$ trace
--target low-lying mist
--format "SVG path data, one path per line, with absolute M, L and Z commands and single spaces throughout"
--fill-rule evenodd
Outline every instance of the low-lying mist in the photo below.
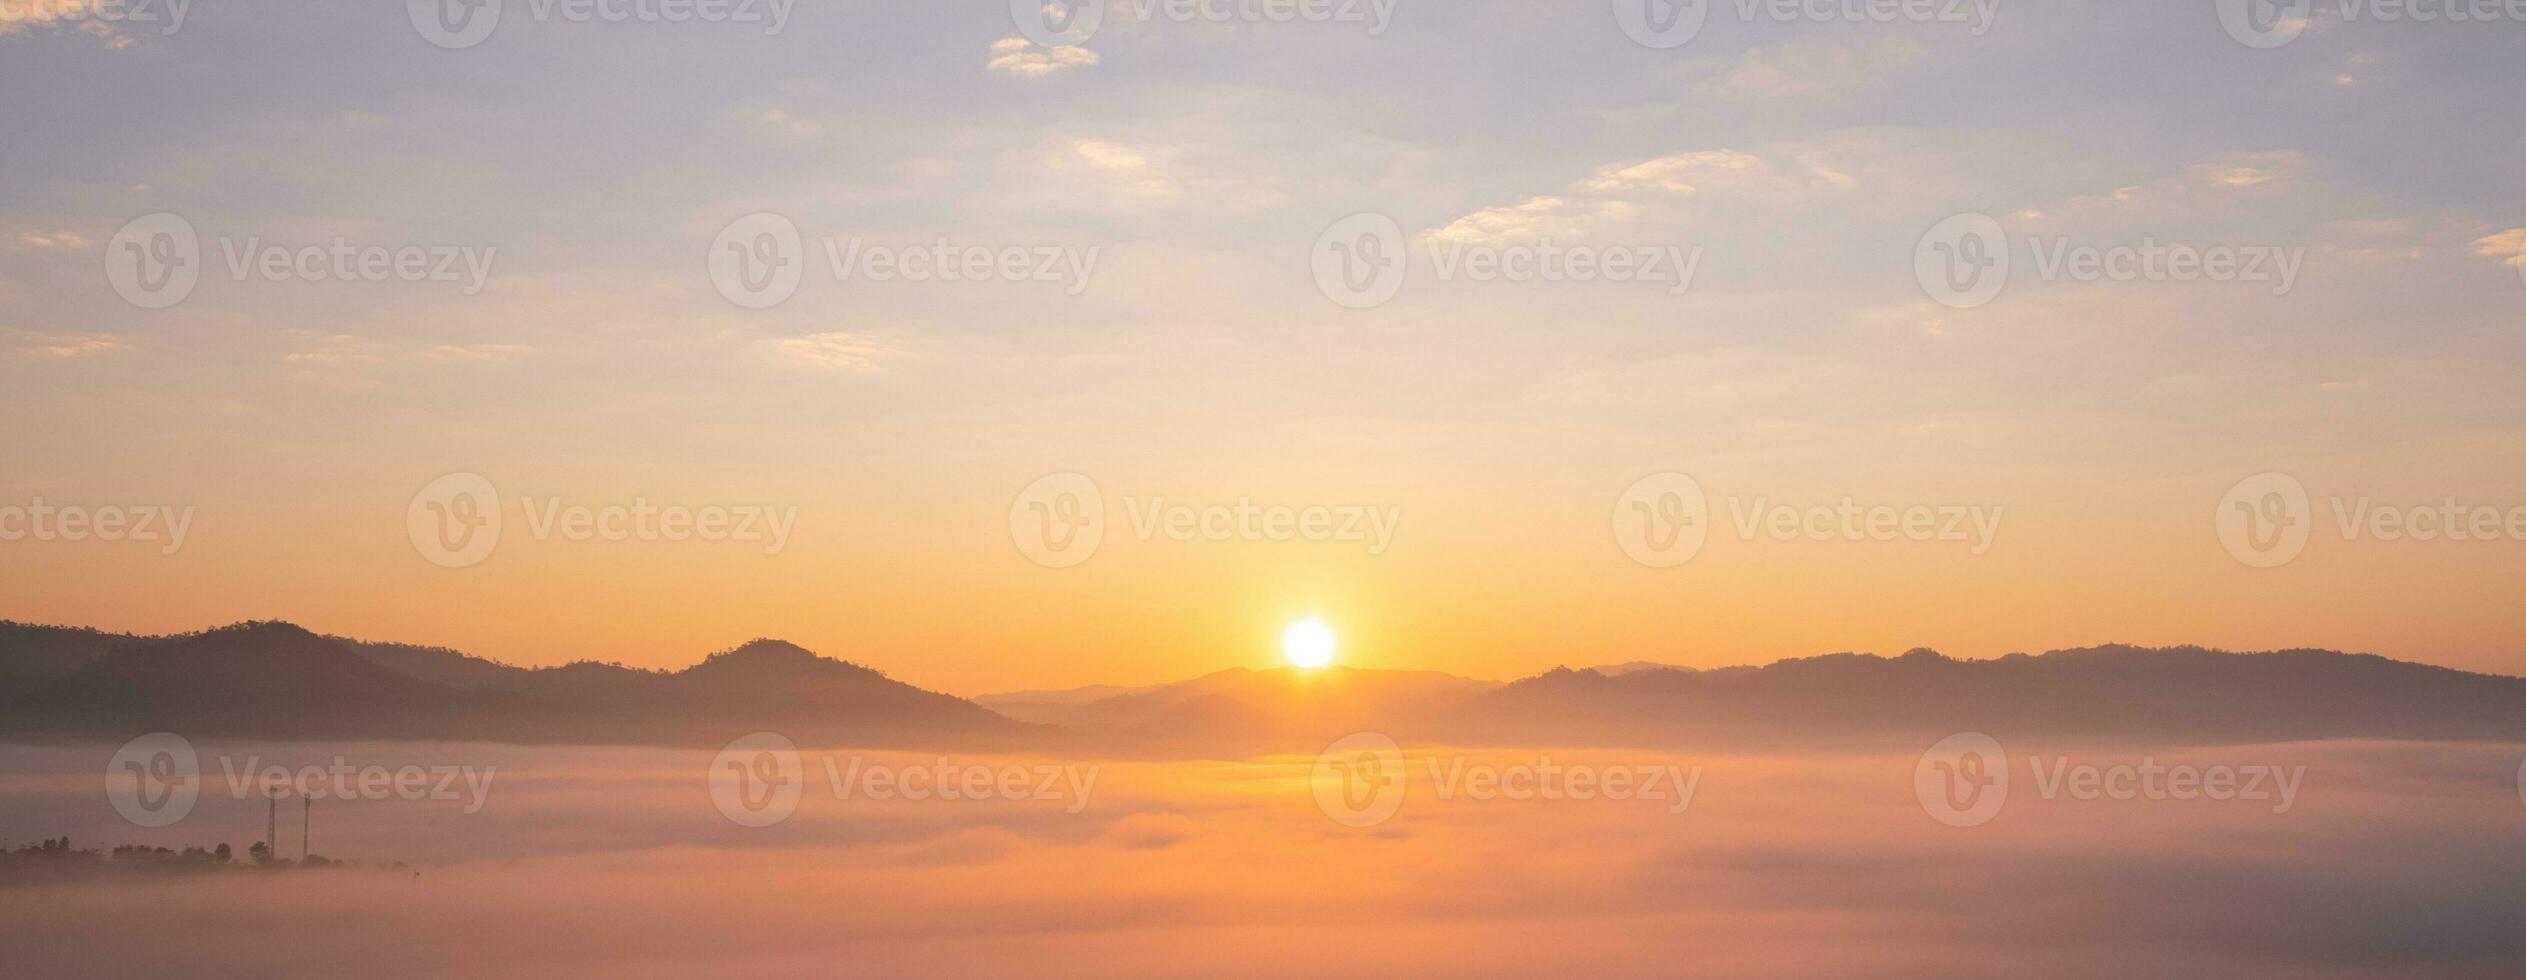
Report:
M 2515 746 L 2360 742 L 2122 751 L 2008 745 L 2005 802 L 1986 814 L 1942 820 L 1920 754 L 1754 755 L 1405 747 L 1399 766 L 1346 753 L 1234 760 L 1146 761 L 802 751 L 791 805 L 750 787 L 732 812 L 726 757 L 707 752 L 433 744 L 201 745 L 199 802 L 173 826 L 141 829 L 119 817 L 104 788 L 108 747 L 0 747 L 7 847 L 68 835 L 74 847 L 250 845 L 266 833 L 260 771 L 341 765 L 356 796 L 363 770 L 421 768 L 425 793 L 314 802 L 312 849 L 351 866 L 320 870 L 221 869 L 188 874 L 27 876 L 0 885 L 0 944 L 13 975 L 138 975 L 170 970 L 275 976 L 526 975 L 1199 976 L 1336 975 L 2078 975 L 2515 976 L 2526 958 L 2526 823 Z M 294 797 L 279 806 L 280 855 L 297 858 L 303 812 Z

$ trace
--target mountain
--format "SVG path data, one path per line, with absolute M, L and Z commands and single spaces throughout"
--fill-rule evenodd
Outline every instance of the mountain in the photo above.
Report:
M 6 703 L 8 692 L 25 690 L 34 685 L 56 679 L 99 659 L 117 647 L 140 641 L 143 637 L 79 628 L 52 627 L 0 621 L 0 703 Z
M 498 689 L 515 683 L 531 671 L 443 648 L 394 643 L 368 642 L 339 637 L 328 637 L 363 659 L 384 668 L 438 685 L 463 690 Z
M 451 650 L 317 635 L 293 625 L 268 621 L 162 638 L 0 622 L 0 736 L 122 738 L 159 729 L 200 736 L 290 739 L 440 739 L 713 747 L 750 731 L 779 731 L 802 745 L 947 748 L 1089 749 L 1120 754 L 1240 754 L 1311 751 L 1350 732 L 1378 731 L 1407 742 L 1743 749 L 1844 744 L 1918 745 L 1964 730 L 2011 738 L 2207 744 L 2342 738 L 2526 741 L 2526 680 L 2310 648 L 2260 653 L 2115 645 L 1963 661 L 1921 648 L 1893 658 L 1851 652 L 1702 671 L 1641 662 L 1577 670 L 1559 668 L 1505 684 L 1427 671 L 1230 669 L 1163 686 L 1018 692 L 969 701 L 905 685 L 876 670 L 772 639 L 754 640 L 673 672 L 586 661 L 550 668 L 514 667 Z
M 1105 684 L 1097 684 L 1068 689 L 1020 691 L 976 696 L 973 701 L 1009 717 L 1031 721 L 1040 720 L 1083 704 L 1111 697 L 1154 689 L 1149 687 L 1129 687 Z
M 1446 737 L 1459 740 L 1632 745 L 1769 745 L 1931 739 L 1962 731 L 2052 738 L 2207 743 L 2343 738 L 2526 740 L 2526 680 L 2317 649 L 2241 654 L 2191 647 L 2155 649 L 2115 645 L 1964 662 L 1921 648 L 1893 658 L 1847 653 L 1704 671 L 1642 670 L 1611 676 L 1596 670 L 1556 670 L 1510 684 L 1452 707 L 1433 726 Z
M 1606 676 L 1611 677 L 1652 670 L 1694 671 L 1698 668 L 1646 661 L 1630 661 L 1621 664 L 1605 665 L 1588 668 Z
M 509 666 L 443 649 L 325 637 L 287 623 L 245 623 L 195 634 L 154 639 L 15 625 L 0 628 L 0 675 L 20 680 L 0 689 L 0 732 L 34 736 L 121 736 L 162 729 L 190 735 L 300 739 L 414 738 L 712 746 L 753 731 L 779 731 L 801 744 L 892 746 L 1001 743 L 1047 734 L 960 699 L 906 685 L 870 668 L 824 657 L 780 640 L 757 640 L 672 673 L 589 662 L 537 669 Z
M 457 693 L 361 660 L 333 641 L 286 623 L 246 623 L 180 637 L 119 643 L 69 672 L 39 683 L 9 705 L 12 726 L 43 731 L 170 731 L 315 738 L 422 737 L 437 734 L 440 723 L 457 706 Z

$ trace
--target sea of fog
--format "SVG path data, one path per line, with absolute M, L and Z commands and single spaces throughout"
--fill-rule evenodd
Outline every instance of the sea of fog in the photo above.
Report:
M 1994 766 L 1926 762 L 1920 753 L 1768 756 L 1408 747 L 1395 757 L 1370 740 L 1328 753 L 1243 760 L 1147 761 L 853 752 L 730 752 L 435 744 L 197 745 L 191 805 L 168 825 L 167 790 L 108 780 L 117 746 L 0 746 L 0 836 L 9 848 L 68 835 L 74 847 L 251 845 L 277 808 L 281 856 L 296 859 L 304 821 L 315 852 L 352 865 L 327 870 L 24 874 L 0 882 L 0 972 L 20 977 L 181 973 L 316 977 L 445 975 L 1272 976 L 2526 976 L 2526 806 L 2517 783 L 2526 746 L 2357 742 L 2098 752 L 2010 744 Z M 263 795 L 277 780 L 293 795 L 276 808 Z

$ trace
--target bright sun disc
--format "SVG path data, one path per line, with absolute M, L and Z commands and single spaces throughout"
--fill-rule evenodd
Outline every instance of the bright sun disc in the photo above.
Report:
M 1286 659 L 1293 665 L 1303 668 L 1321 668 L 1331 663 L 1336 646 L 1336 638 L 1333 630 L 1320 619 L 1309 618 L 1292 624 L 1284 634 L 1283 649 Z

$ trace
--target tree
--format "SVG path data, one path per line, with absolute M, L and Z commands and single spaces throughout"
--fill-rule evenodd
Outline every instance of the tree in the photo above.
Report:
M 233 859 L 233 853 L 230 845 L 224 842 L 217 845 L 213 853 L 215 863 L 224 865 L 230 863 Z
M 269 863 L 273 857 L 270 846 L 262 842 L 255 842 L 249 850 L 249 857 L 257 864 Z

